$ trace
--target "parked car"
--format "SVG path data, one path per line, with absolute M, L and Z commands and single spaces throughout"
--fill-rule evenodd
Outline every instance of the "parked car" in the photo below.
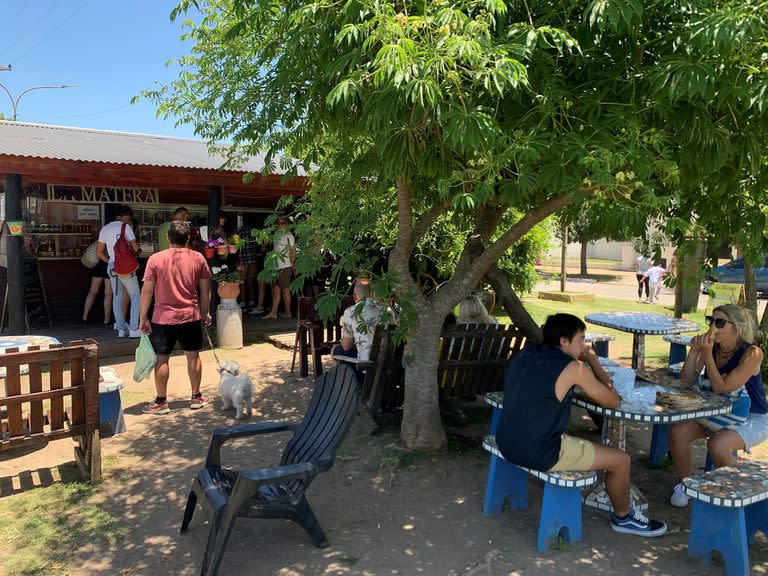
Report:
M 745 284 L 744 271 L 744 262 L 743 258 L 737 258 L 729 262 L 715 268 L 707 275 L 702 283 L 702 293 L 708 293 L 710 287 L 713 282 L 719 282 L 737 284 Z M 761 266 L 755 267 L 756 285 L 757 292 L 764 295 L 768 295 L 768 256 L 765 256 Z

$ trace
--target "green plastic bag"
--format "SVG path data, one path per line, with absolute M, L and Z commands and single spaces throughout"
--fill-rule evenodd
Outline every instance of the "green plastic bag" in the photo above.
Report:
M 142 334 L 139 345 L 136 350 L 135 355 L 135 365 L 133 375 L 134 381 L 139 382 L 143 380 L 148 379 L 156 364 L 157 358 L 148 334 Z

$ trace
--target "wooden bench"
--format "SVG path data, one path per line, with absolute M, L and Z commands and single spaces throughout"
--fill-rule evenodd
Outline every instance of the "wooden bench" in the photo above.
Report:
M 101 471 L 99 425 L 99 368 L 98 345 L 92 339 L 84 343 L 77 341 L 65 346 L 57 344 L 43 350 L 31 346 L 25 353 L 10 348 L 0 358 L 0 366 L 6 369 L 5 385 L 0 385 L 0 452 L 68 437 L 76 440 L 75 457 L 82 471 L 93 482 L 99 482 Z M 28 376 L 21 378 L 22 366 L 28 366 Z M 65 408 L 65 399 L 70 399 L 71 405 Z
M 438 381 L 444 393 L 449 396 L 459 397 L 484 394 L 491 391 L 503 390 L 504 385 L 503 374 L 509 360 L 521 350 L 525 342 L 525 336 L 512 325 L 461 324 L 443 329 L 441 335 L 442 339 L 438 367 Z
M 524 510 L 528 508 L 528 474 L 545 482 L 541 509 L 537 543 L 537 550 L 542 553 L 547 551 L 550 542 L 556 542 L 559 537 L 570 543 L 579 542 L 582 538 L 582 504 L 581 489 L 597 482 L 597 473 L 593 471 L 580 472 L 576 471 L 544 472 L 518 466 L 506 461 L 496 445 L 495 435 L 489 435 L 484 439 L 483 446 L 491 455 L 491 459 L 483 505 L 483 514 L 487 516 L 498 514 L 502 511 L 505 501 L 509 502 L 510 508 L 514 510 Z
M 702 561 L 706 564 L 710 564 L 712 551 L 719 551 L 725 561 L 726 573 L 730 576 L 750 574 L 749 544 L 753 542 L 758 530 L 768 535 L 768 463 L 740 461 L 736 466 L 722 468 L 684 478 L 682 483 L 686 494 L 693 499 L 688 550 L 688 556 Z

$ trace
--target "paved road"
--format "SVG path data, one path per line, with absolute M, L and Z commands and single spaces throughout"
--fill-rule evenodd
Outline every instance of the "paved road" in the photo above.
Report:
M 618 276 L 616 280 L 591 283 L 575 281 L 566 281 L 566 291 L 591 292 L 598 297 L 602 297 L 638 301 L 637 294 L 637 282 L 634 272 L 618 270 L 602 269 L 590 269 L 591 274 L 602 274 Z M 661 306 L 674 306 L 674 291 L 663 287 L 659 300 Z M 561 281 L 557 280 L 542 281 L 537 284 L 535 290 L 559 290 Z M 700 294 L 698 308 L 702 310 L 706 308 L 708 296 Z M 758 313 L 762 314 L 766 304 L 766 300 L 758 299 Z M 576 274 L 578 270 L 574 269 L 572 273 Z M 649 306 L 649 309 L 657 305 Z

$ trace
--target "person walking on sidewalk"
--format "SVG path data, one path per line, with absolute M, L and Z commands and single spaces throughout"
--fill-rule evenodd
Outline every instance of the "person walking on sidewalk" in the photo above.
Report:
M 190 409 L 201 409 L 209 400 L 201 391 L 202 364 L 199 354 L 203 347 L 202 328 L 211 325 L 210 307 L 210 271 L 204 257 L 200 253 L 187 248 L 190 227 L 188 222 L 172 221 L 168 230 L 168 237 L 171 247 L 150 256 L 146 268 L 140 302 L 140 327 L 142 332 L 148 333 L 157 357 L 157 362 L 154 371 L 156 391 L 156 399 L 142 409 L 143 414 L 168 414 L 167 387 L 169 376 L 169 357 L 178 341 L 185 354 L 191 390 Z M 153 296 L 156 301 L 151 321 L 147 316 Z
M 655 264 L 645 272 L 643 276 L 643 281 L 649 283 L 649 294 L 648 301 L 650 304 L 654 304 L 654 300 L 659 298 L 663 284 L 661 279 L 666 271 L 660 264 Z
M 652 260 L 650 254 L 645 254 L 638 257 L 635 264 L 636 277 L 638 284 L 638 299 L 642 302 L 643 288 L 645 288 L 645 301 L 648 301 L 650 289 L 648 279 L 645 275 L 652 265 Z

